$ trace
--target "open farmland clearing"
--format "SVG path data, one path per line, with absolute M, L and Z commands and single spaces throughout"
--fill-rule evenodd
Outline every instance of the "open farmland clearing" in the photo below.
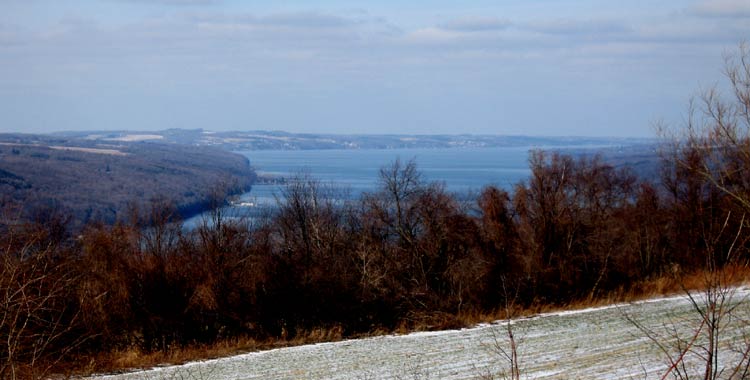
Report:
M 386 336 L 277 349 L 126 374 L 95 377 L 95 379 L 391 379 L 478 379 L 489 373 L 496 375 L 509 368 L 497 346 L 507 350 L 506 323 L 499 322 L 460 330 L 416 333 L 398 336 Z M 519 347 L 518 352 L 522 379 L 626 379 L 661 378 L 668 366 L 668 361 L 651 340 L 629 320 L 635 320 L 661 337 L 660 342 L 673 349 L 676 332 L 687 340 L 700 323 L 699 317 L 686 297 L 680 296 L 598 308 L 545 314 L 513 321 L 512 325 Z M 719 365 L 731 366 L 734 345 L 742 344 L 750 333 L 747 320 L 750 315 L 750 287 L 736 289 L 733 300 L 740 303 L 722 333 L 722 356 Z M 697 364 L 695 355 L 690 355 L 688 364 Z M 702 346 L 699 338 L 694 347 Z

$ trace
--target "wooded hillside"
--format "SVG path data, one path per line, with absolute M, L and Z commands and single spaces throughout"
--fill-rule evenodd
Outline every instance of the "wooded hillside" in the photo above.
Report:
M 256 176 L 243 156 L 213 148 L 151 143 L 124 143 L 113 145 L 104 145 L 76 139 L 55 139 L 44 136 L 20 135 L 0 135 L 0 204 L 3 210 L 12 209 L 12 218 L 32 219 L 41 217 L 51 208 L 72 216 L 76 225 L 95 220 L 110 223 L 123 216 L 133 202 L 143 204 L 157 197 L 173 202 L 184 217 L 204 209 L 208 194 L 221 183 L 232 191 L 241 191 L 249 188 Z

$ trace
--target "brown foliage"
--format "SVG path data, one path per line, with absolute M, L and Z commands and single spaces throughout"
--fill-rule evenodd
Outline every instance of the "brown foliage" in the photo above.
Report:
M 514 195 L 514 206 L 518 216 L 518 225 L 525 254 L 529 256 L 530 266 L 534 272 L 528 275 L 539 279 L 539 293 L 552 301 L 581 296 L 581 291 L 589 292 L 592 297 L 600 287 L 607 284 L 611 263 L 619 259 L 623 250 L 625 231 L 622 221 L 625 212 L 634 200 L 634 176 L 625 170 L 617 170 L 601 161 L 599 157 L 574 159 L 573 157 L 554 153 L 550 155 L 537 150 L 531 154 L 530 162 L 532 173 L 528 185 L 519 184 Z
M 0 252 L 0 340 L 2 344 L 0 351 L 0 378 L 6 379 L 27 378 L 37 378 L 48 374 L 51 368 L 68 353 L 76 349 L 88 339 L 89 335 L 80 335 L 78 329 L 81 312 L 75 303 L 74 291 L 79 280 L 72 261 L 66 257 L 67 251 L 49 234 L 41 233 L 39 226 L 22 226 L 5 231 Z
M 697 270 L 729 263 L 715 258 L 715 252 L 732 245 L 734 266 L 747 260 L 748 238 L 728 231 L 742 231 L 744 219 L 736 216 L 738 206 L 710 181 L 681 166 L 665 170 L 665 186 L 639 181 L 628 171 L 612 167 L 597 157 L 574 157 L 557 153 L 533 152 L 530 157 L 532 175 L 527 183 L 517 184 L 512 195 L 492 186 L 483 190 L 472 208 L 444 190 L 442 185 L 423 181 L 413 162 L 396 162 L 382 169 L 378 189 L 355 200 L 344 201 L 334 190 L 305 175 L 288 183 L 273 214 L 252 220 L 227 218 L 220 207 L 193 230 L 183 229 L 172 203 L 155 197 L 146 209 L 133 209 L 130 219 L 113 225 L 91 224 L 75 239 L 65 233 L 63 218 L 50 213 L 19 235 L 5 223 L 6 235 L 2 284 L 7 317 L 36 301 L 47 313 L 15 340 L 19 349 L 8 349 L 6 370 L 33 367 L 42 360 L 47 367 L 64 354 L 98 359 L 98 351 L 139 353 L 142 358 L 166 357 L 189 346 L 210 346 L 240 337 L 256 341 L 330 339 L 397 329 L 458 327 L 471 315 L 490 315 L 508 305 L 538 311 L 553 305 L 588 304 L 612 294 L 649 293 L 648 287 L 674 287 L 660 279 L 688 268 Z M 40 297 L 20 302 L 6 295 L 33 288 Z M 48 336 L 49 344 L 39 349 L 27 345 L 39 336 Z M 0 333 L 11 335 L 18 323 L 2 322 Z M 686 158 L 697 153 L 685 150 Z

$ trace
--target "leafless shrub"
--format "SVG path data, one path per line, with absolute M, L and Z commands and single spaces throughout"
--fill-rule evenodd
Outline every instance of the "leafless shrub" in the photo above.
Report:
M 416 356 L 414 360 L 410 360 L 404 364 L 403 368 L 403 372 L 399 374 L 395 374 L 393 377 L 397 380 L 427 380 L 431 379 L 431 373 L 428 368 L 423 365 L 421 357 Z
M 666 327 L 666 333 L 659 333 L 637 321 L 631 320 L 659 349 L 668 360 L 668 367 L 662 378 L 744 379 L 750 376 L 750 342 L 747 337 L 748 319 L 747 300 L 736 295 L 736 284 L 740 279 L 735 276 L 734 268 L 746 267 L 748 262 L 748 217 L 750 210 L 750 50 L 743 42 L 736 53 L 725 57 L 725 74 L 730 84 L 732 93 L 728 99 L 722 97 L 717 88 L 711 88 L 691 102 L 686 128 L 673 134 L 662 128 L 662 132 L 672 140 L 666 158 L 671 164 L 667 185 L 678 200 L 688 203 L 688 207 L 704 212 L 695 216 L 694 231 L 689 235 L 704 263 L 705 273 L 703 289 L 697 292 L 684 289 L 693 311 L 693 322 L 678 321 Z M 732 334 L 736 331 L 743 332 L 739 339 Z
M 5 237 L 0 255 L 0 341 L 3 347 L 0 351 L 0 378 L 6 379 L 29 378 L 37 378 L 45 375 L 59 361 L 90 337 L 84 335 L 76 336 L 73 332 L 80 318 L 79 312 L 71 302 L 78 278 L 64 259 L 57 257 L 54 246 L 32 236 L 26 236 L 10 231 Z
M 505 300 L 504 306 L 505 320 L 501 323 L 503 329 L 490 329 L 493 340 L 489 347 L 492 354 L 499 358 L 504 369 L 499 373 L 493 373 L 488 369 L 480 376 L 482 380 L 493 380 L 497 379 L 520 380 L 521 376 L 519 361 L 518 349 L 521 342 L 517 339 L 517 334 L 513 326 L 514 319 L 517 315 L 516 310 L 516 301 L 518 297 L 518 287 L 511 289 L 505 278 L 502 278 L 501 285 Z
M 735 278 L 730 282 L 726 275 L 727 271 L 717 271 L 706 276 L 706 289 L 698 292 L 685 291 L 691 311 L 687 317 L 674 318 L 660 330 L 650 327 L 630 316 L 626 316 L 660 351 L 667 362 L 666 368 L 660 375 L 660 379 L 673 378 L 684 380 L 698 378 L 706 380 L 727 379 L 746 379 L 750 374 L 750 341 L 746 332 L 750 325 L 750 312 L 747 298 L 737 296 L 734 284 Z

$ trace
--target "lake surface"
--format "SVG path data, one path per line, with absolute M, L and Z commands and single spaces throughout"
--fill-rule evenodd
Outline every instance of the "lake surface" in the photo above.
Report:
M 247 157 L 260 176 L 290 178 L 302 174 L 308 174 L 322 183 L 348 189 L 352 197 L 356 197 L 363 192 L 376 190 L 378 184 L 379 170 L 398 159 L 405 163 L 412 159 L 416 162 L 417 168 L 425 180 L 443 182 L 449 191 L 460 193 L 481 190 L 484 186 L 493 185 L 508 189 L 529 176 L 528 159 L 529 151 L 537 147 L 522 146 L 516 147 L 457 149 L 390 149 L 368 150 L 304 150 L 300 151 L 276 150 L 239 152 Z M 274 194 L 280 194 L 280 184 L 255 184 L 251 192 L 241 196 L 244 201 L 254 200 L 259 204 L 270 204 L 275 203 Z M 541 147 L 551 149 L 572 148 L 571 147 Z
M 365 192 L 377 190 L 380 169 L 391 164 L 397 159 L 405 163 L 413 159 L 424 180 L 443 182 L 447 190 L 460 196 L 480 191 L 484 186 L 493 185 L 509 190 L 517 183 L 527 178 L 530 173 L 528 162 L 529 152 L 534 149 L 557 150 L 567 150 L 579 152 L 613 147 L 613 145 L 566 145 L 562 146 L 528 146 L 477 148 L 433 149 L 422 148 L 416 149 L 306 150 L 266 150 L 237 152 L 246 156 L 259 175 L 265 177 L 290 179 L 300 175 L 308 175 L 327 186 L 343 190 L 348 198 L 355 199 Z M 246 206 L 274 206 L 284 185 L 275 183 L 256 183 L 250 192 L 241 195 L 229 213 L 248 217 L 251 213 Z M 197 216 L 186 221 L 189 226 L 203 217 Z

